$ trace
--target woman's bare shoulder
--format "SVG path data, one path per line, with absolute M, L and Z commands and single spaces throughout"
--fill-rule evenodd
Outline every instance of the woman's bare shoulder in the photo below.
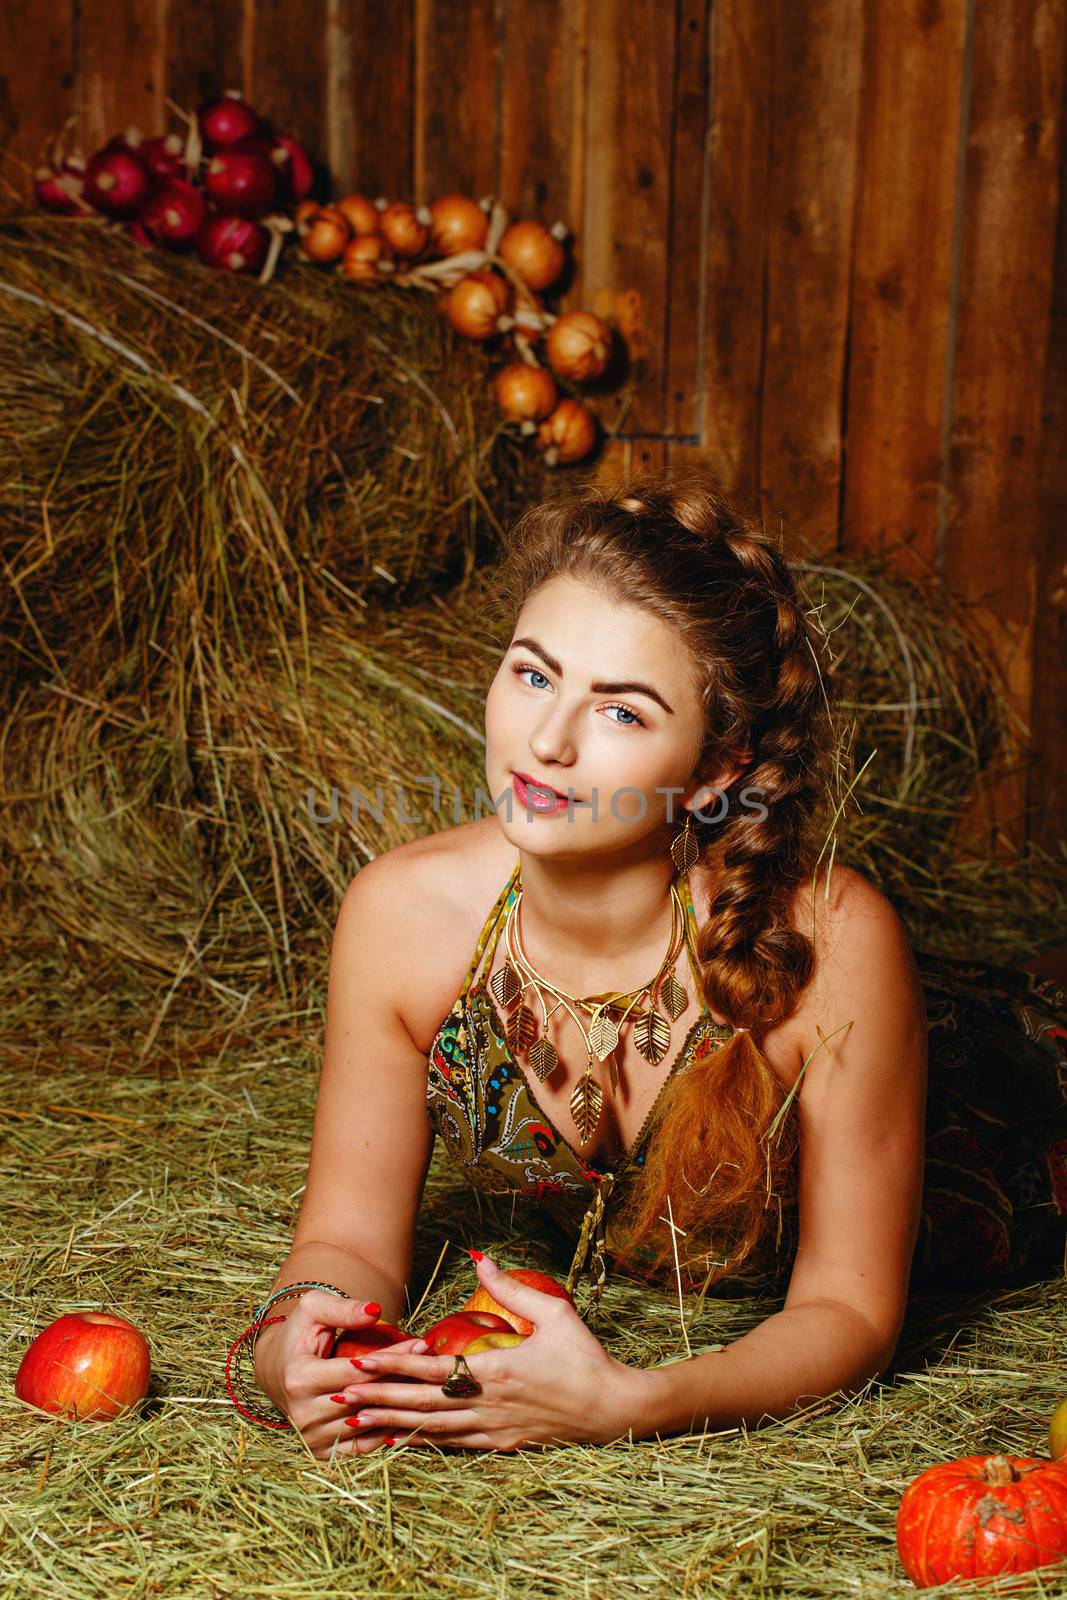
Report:
M 386 979 L 393 986 L 396 1007 L 411 1037 L 425 1051 L 458 994 L 481 927 L 513 865 L 515 854 L 493 816 L 396 845 L 361 868 L 350 885 L 350 892 L 366 873 L 377 882 L 373 904 L 384 908 L 383 934 L 389 950 Z

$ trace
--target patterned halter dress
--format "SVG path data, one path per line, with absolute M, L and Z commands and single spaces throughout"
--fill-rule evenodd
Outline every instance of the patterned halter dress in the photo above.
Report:
M 911 1277 L 912 1287 L 975 1288 L 1067 1267 L 1067 992 L 1052 981 L 1008 967 L 961 961 L 915 951 L 927 1009 L 929 1052 L 923 1206 Z M 627 1253 L 608 1202 L 626 1184 L 640 1179 L 653 1112 L 668 1079 L 729 1042 L 735 1030 L 715 1020 L 704 1001 L 695 944 L 697 926 L 687 874 L 678 888 L 685 912 L 685 947 L 702 1009 L 668 1065 L 655 1103 L 631 1147 L 613 1169 L 598 1166 L 570 1145 L 540 1106 L 532 1083 L 507 1044 L 504 1022 L 478 969 L 491 974 L 494 953 L 519 885 L 518 862 L 483 924 L 460 994 L 435 1035 L 428 1054 L 427 1112 L 431 1126 L 470 1186 L 489 1194 L 512 1194 L 577 1241 L 566 1285 L 572 1291 L 585 1268 L 594 1318 L 606 1280 L 608 1258 L 621 1262 Z M 799 1240 L 795 1171 L 793 1182 L 770 1212 L 763 1244 L 736 1278 L 720 1278 L 717 1291 L 783 1290 Z

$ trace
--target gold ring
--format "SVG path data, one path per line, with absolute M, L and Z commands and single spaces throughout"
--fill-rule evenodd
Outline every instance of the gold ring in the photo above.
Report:
M 440 1388 L 445 1397 L 453 1398 L 468 1397 L 481 1393 L 481 1386 L 470 1370 L 462 1354 L 456 1354 L 449 1375 Z

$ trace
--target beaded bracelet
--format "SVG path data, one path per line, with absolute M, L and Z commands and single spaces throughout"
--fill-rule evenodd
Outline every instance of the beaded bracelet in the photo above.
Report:
M 238 1411 L 250 1420 L 272 1429 L 288 1429 L 293 1426 L 285 1416 L 276 1409 L 270 1416 L 254 1409 L 247 1392 L 241 1371 L 241 1348 L 250 1334 L 258 1333 L 263 1327 L 286 1321 L 285 1316 L 277 1316 L 253 1323 L 238 1336 L 229 1349 L 225 1364 L 225 1384 L 231 1400 Z
M 346 1291 L 333 1285 L 315 1281 L 304 1281 L 284 1286 L 270 1294 L 264 1302 L 253 1312 L 253 1324 L 259 1324 L 273 1306 L 288 1298 L 297 1297 L 313 1290 L 325 1290 L 343 1298 L 350 1298 Z M 258 1339 L 258 1328 L 251 1344 L 251 1355 L 253 1360 Z

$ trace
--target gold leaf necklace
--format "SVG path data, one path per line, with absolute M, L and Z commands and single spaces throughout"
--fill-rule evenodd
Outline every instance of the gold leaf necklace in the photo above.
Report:
M 542 1083 L 557 1065 L 558 1053 L 547 1036 L 548 1020 L 562 1004 L 580 1030 L 588 1052 L 587 1068 L 571 1093 L 569 1105 L 581 1145 L 589 1144 L 599 1124 L 603 1103 L 603 1090 L 592 1074 L 593 1059 L 607 1060 L 612 1096 L 618 1092 L 618 1069 L 614 1054 L 620 1038 L 620 1028 L 646 997 L 650 1008 L 639 1015 L 633 1034 L 636 1049 L 651 1065 L 661 1062 L 670 1044 L 670 1024 L 657 1008 L 660 1001 L 673 1022 L 686 1010 L 690 999 L 675 975 L 675 964 L 685 945 L 685 914 L 675 882 L 670 885 L 672 925 L 667 952 L 653 979 L 629 991 L 600 993 L 582 997 L 567 994 L 535 970 L 523 950 L 519 921 L 522 889 L 520 872 L 516 895 L 502 930 L 507 959 L 488 984 L 497 1004 L 506 1010 L 505 1037 L 513 1054 L 529 1048 L 530 1064 Z M 542 1032 L 535 1042 L 535 1015 L 523 998 L 531 988 L 541 1008 Z M 588 1031 L 577 1011 L 590 1014 Z M 550 1012 L 544 996 L 556 1000 Z

